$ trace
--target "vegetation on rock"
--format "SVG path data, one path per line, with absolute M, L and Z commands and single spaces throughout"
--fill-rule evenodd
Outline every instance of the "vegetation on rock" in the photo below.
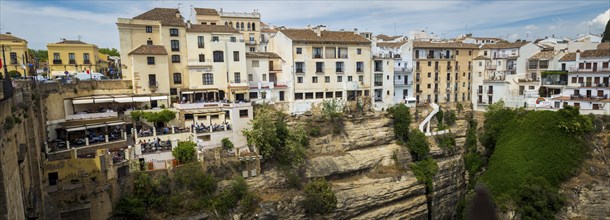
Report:
M 196 157 L 195 158 L 196 151 L 195 147 L 198 146 L 193 142 L 178 142 L 178 146 L 173 149 L 172 154 L 176 159 L 179 163 L 184 164 L 189 163 L 195 161 Z
M 411 123 L 412 119 L 410 113 L 410 109 L 406 105 L 402 104 L 397 104 L 388 109 L 388 112 L 392 115 L 394 128 L 394 133 L 396 138 L 402 142 L 407 142 L 409 135 L 409 127 Z
M 230 138 L 223 138 L 221 141 L 221 143 L 223 150 L 228 151 L 232 150 L 234 148 L 234 144 L 228 139 Z
M 330 184 L 326 180 L 321 178 L 317 178 L 307 183 L 304 187 L 305 198 L 302 202 L 302 206 L 308 213 L 313 214 L 317 213 L 320 214 L 326 214 L 331 212 L 336 209 L 337 203 L 337 199 L 334 193 Z
M 425 160 L 429 155 L 430 150 L 428 142 L 428 138 L 426 137 L 424 133 L 416 129 L 409 131 L 409 138 L 407 146 L 412 157 L 413 157 L 413 161 L 418 161 Z
M 332 134 L 336 134 L 340 133 L 343 129 L 343 122 L 342 118 L 344 109 L 343 105 L 339 99 L 327 99 L 329 100 L 325 100 L 321 103 L 322 107 L 321 112 L 322 118 L 330 123 L 333 129 L 332 130 Z
M 416 163 L 410 164 L 411 171 L 412 170 L 416 177 L 418 181 L 424 184 L 429 192 L 432 192 L 433 188 L 433 178 L 438 172 L 438 166 L 435 160 L 431 158 L 427 158 L 427 159 L 415 162 Z

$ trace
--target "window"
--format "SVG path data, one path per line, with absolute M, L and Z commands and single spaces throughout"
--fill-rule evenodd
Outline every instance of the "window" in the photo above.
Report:
M 249 98 L 252 99 L 257 99 L 258 97 L 258 92 L 250 92 L 249 94 Z
M 356 65 L 356 72 L 363 72 L 364 68 L 364 62 L 357 62 Z
M 358 75 L 358 80 L 361 82 L 363 82 L 363 77 L 361 74 L 359 77 Z
M 314 97 L 314 93 L 310 92 L 309 93 L 305 93 L 305 99 L 313 99 Z
M 18 60 L 17 62 L 17 56 L 16 52 L 10 52 L 10 64 L 17 64 Z
M 262 79 L 263 81 L 267 81 L 267 74 L 262 74 Z
M 344 72 L 344 62 L 336 62 L 336 72 Z
M 325 76 L 325 83 L 330 83 L 330 76 Z
M 170 36 L 178 36 L 178 29 L 173 28 L 169 30 L 170 32 Z
M 148 65 L 154 65 L 155 63 L 155 58 L 153 57 L 147 57 L 147 61 Z
M 295 93 L 295 99 L 298 100 L 302 100 L 303 98 L 303 93 Z
M 342 91 L 338 91 L 336 92 L 335 93 L 335 98 L 342 98 L 343 94 L 343 92 Z
M 181 73 L 173 73 L 173 78 L 174 84 L 181 84 L 182 79 L 181 78 Z
M 252 44 L 256 43 L 255 42 L 255 37 L 254 33 L 250 33 L 249 36 L 249 42 Z
M 239 61 L 239 51 L 234 51 L 233 53 L 233 57 L 235 62 Z
M 83 56 L 84 64 L 90 64 L 90 57 L 89 53 L 84 53 Z
M 203 85 L 213 85 L 213 74 L 211 73 L 205 73 L 203 74 L 202 75 L 202 81 Z
M 149 38 L 147 41 L 147 45 L 153 45 L 153 41 Z
M 174 96 L 178 94 L 177 91 L 177 89 L 175 88 L 170 88 L 170 95 Z
M 76 64 L 75 58 L 75 54 L 73 53 L 69 53 L 69 64 Z M 15 60 L 16 62 L 16 59 Z
M 198 48 L 204 48 L 205 44 L 204 41 L 204 36 L 198 36 Z
M 250 47 L 249 50 L 251 52 L 255 52 L 256 51 L 255 47 Z
M 315 97 L 316 99 L 320 99 L 324 98 L 323 95 L 324 97 L 324 93 L 322 92 L 317 92 L 315 93 Z
M 224 58 L 223 51 L 215 51 L 214 50 L 213 55 L 214 62 L 224 62 Z
M 180 63 L 180 55 L 173 55 L 171 56 L 172 62 L 173 63 Z
M 470 57 L 472 54 L 472 50 L 470 50 L 468 54 Z
M 145 29 L 146 33 L 152 33 L 152 26 L 146 26 Z
M 362 49 L 360 48 L 357 49 L 357 54 L 360 55 L 362 54 Z
M 234 82 L 236 83 L 240 83 L 241 81 L 240 73 L 239 72 L 235 72 L 234 75 Z
M 219 42 L 219 37 L 217 36 L 212 36 L 212 42 Z
M 326 94 L 326 98 L 333 98 L 333 92 L 326 92 L 325 96 Z
M 383 70 L 383 62 L 380 60 L 375 60 L 374 63 L 374 68 L 376 72 L 382 72 Z
M 354 81 L 353 80 L 353 77 L 352 76 L 348 76 L 348 77 L 347 81 L 350 82 Z
M 297 77 L 297 83 L 303 83 L 303 77 Z
M 337 82 L 342 82 L 342 76 L 337 76 Z
M 236 37 L 230 37 L 230 42 L 237 42 L 236 39 Z
M 54 53 L 53 55 L 53 59 L 56 60 L 61 60 L 60 55 L 59 53 Z
M 336 57 L 341 58 L 345 59 L 348 58 L 348 51 L 347 53 L 348 49 L 346 48 L 338 48 L 338 56 Z
M 375 74 L 374 77 L 374 86 L 382 86 L 383 84 L 383 75 L 381 74 Z
M 251 25 L 248 21 L 247 26 L 247 30 L 250 31 L 251 31 Z
M 324 71 L 323 62 L 316 62 L 316 73 L 323 73 Z
M 279 94 L 279 101 L 284 101 L 285 100 L 284 95 L 284 91 L 280 91 Z
M 247 109 L 243 109 L 245 110 L 239 110 L 240 119 L 241 118 L 246 118 L 250 115 L 249 114 Z
M 313 58 L 322 58 L 322 48 L 313 48 Z
M 302 54 L 302 48 L 296 48 L 296 54 Z
M 304 62 L 297 62 L 295 63 L 296 73 L 304 73 Z
M 172 40 L 170 41 L 171 45 L 171 50 L 174 51 L 179 51 L 179 41 L 177 40 Z
M 252 67 L 259 67 L 259 61 L 257 60 L 252 60 Z
M 254 81 L 253 78 L 253 74 L 248 74 L 248 81 L 250 82 Z
M 205 55 L 203 54 L 199 54 L 199 62 L 205 62 Z
M 318 79 L 317 76 L 313 76 L 315 77 L 312 77 L 312 83 L 318 83 Z

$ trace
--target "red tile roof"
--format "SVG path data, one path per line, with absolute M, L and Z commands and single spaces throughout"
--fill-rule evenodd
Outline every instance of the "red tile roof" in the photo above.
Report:
M 210 8 L 194 8 L 195 11 L 197 15 L 219 15 L 217 11 L 217 10 Z
M 180 13 L 178 9 L 172 8 L 155 8 L 132 18 L 140 21 L 141 20 L 145 20 L 160 21 L 162 25 L 169 26 L 184 26 L 185 24 L 182 17 L 179 13 Z M 177 18 L 177 14 L 181 16 Z
M 273 52 L 246 52 L 246 57 L 249 58 L 280 58 L 281 60 L 281 57 L 277 54 Z
M 127 54 L 130 55 L 166 55 L 168 54 L 164 46 L 160 45 L 142 45 Z
M 414 48 L 437 48 L 441 49 L 446 48 L 463 48 L 474 49 L 478 49 L 478 45 L 476 44 L 459 43 L 451 42 L 436 42 L 418 41 L 414 41 Z
M 321 35 L 319 38 L 314 30 L 306 29 L 286 29 L 279 32 L 281 32 L 294 41 L 303 42 L 310 42 L 321 43 L 325 42 L 330 43 L 364 43 L 369 44 L 371 43 L 368 39 L 353 32 L 339 31 L 321 31 Z
M 202 25 L 197 24 L 193 24 L 192 23 L 191 28 L 187 29 L 187 32 L 198 32 L 217 33 L 238 33 L 240 32 L 236 29 L 230 26 L 220 25 L 208 25 L 200 24 Z
M 14 36 L 9 34 L 0 34 L 0 40 L 18 41 L 25 41 L 24 39 L 17 37 Z

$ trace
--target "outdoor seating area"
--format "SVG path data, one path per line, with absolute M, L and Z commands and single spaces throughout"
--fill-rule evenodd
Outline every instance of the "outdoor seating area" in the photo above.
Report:
M 172 149 L 171 141 L 169 139 L 167 140 L 161 140 L 159 137 L 151 139 L 145 140 L 141 140 L 136 144 L 139 144 L 141 148 L 143 154 L 167 151 L 171 151 Z
M 231 130 L 231 126 L 228 122 L 224 122 L 220 124 L 218 124 L 214 123 L 207 126 L 203 123 L 198 123 L 200 124 L 194 123 L 196 124 L 191 124 L 191 129 L 194 129 L 198 134 L 201 133 L 215 132 L 222 131 L 226 131 Z
M 57 129 L 57 137 L 51 141 L 48 142 L 50 152 L 65 150 L 93 145 L 101 143 L 106 143 L 126 140 L 123 125 L 125 123 L 109 123 L 99 124 Z

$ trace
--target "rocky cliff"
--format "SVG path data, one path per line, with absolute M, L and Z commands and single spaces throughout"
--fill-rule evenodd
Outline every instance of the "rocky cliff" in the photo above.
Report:
M 428 219 L 429 211 L 434 219 L 445 219 L 454 217 L 458 201 L 465 193 L 464 167 L 460 150 L 449 151 L 433 147 L 433 156 L 438 162 L 439 172 L 434 179 L 434 192 L 429 195 L 430 201 L 427 198 L 425 186 L 417 181 L 411 170 L 405 165 L 412 161 L 407 149 L 395 143 L 391 119 L 385 113 L 358 119 L 345 119 L 344 124 L 344 132 L 340 135 L 325 135 L 312 139 L 305 168 L 305 178 L 324 177 L 330 181 L 338 201 L 337 209 L 325 218 L 333 219 Z M 275 170 L 269 170 L 258 177 L 249 180 L 250 186 L 259 192 L 262 199 L 261 205 L 262 209 L 258 214 L 259 217 L 274 217 L 296 219 L 307 217 L 297 202 L 301 200 L 300 192 L 283 186 L 283 177 Z M 457 145 L 463 144 L 465 126 L 455 126 L 458 136 Z M 431 201 L 432 211 L 427 207 Z M 432 137 L 429 142 L 435 142 Z

